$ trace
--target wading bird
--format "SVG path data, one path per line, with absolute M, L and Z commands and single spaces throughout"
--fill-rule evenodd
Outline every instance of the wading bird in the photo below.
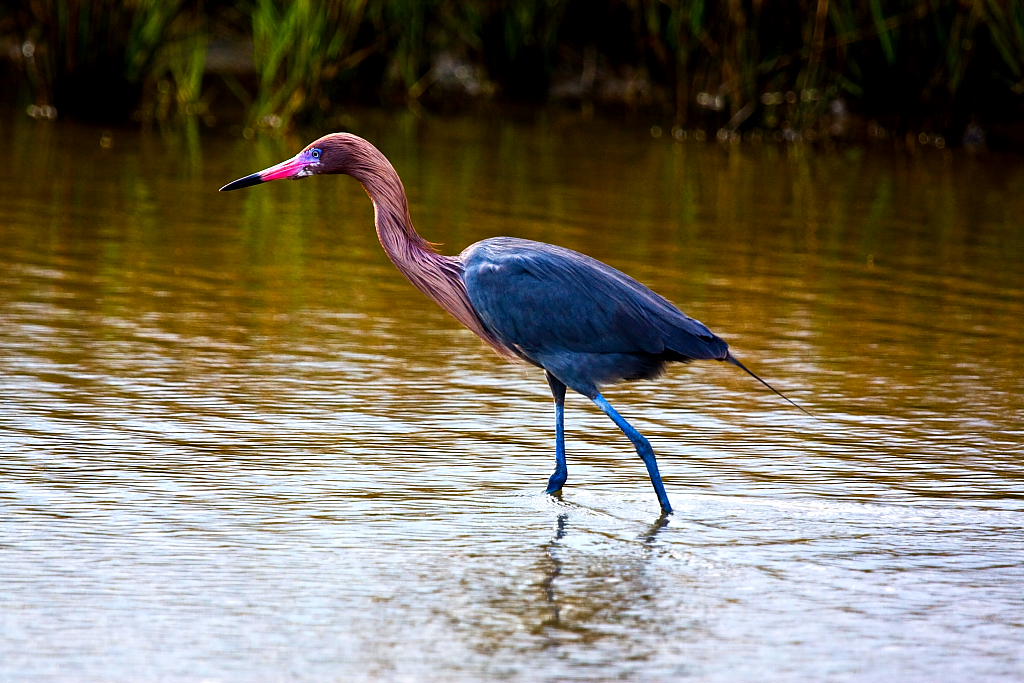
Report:
M 543 369 L 554 398 L 556 429 L 555 470 L 548 481 L 547 494 L 559 493 L 567 478 L 564 438 L 564 400 L 567 387 L 589 398 L 624 432 L 645 464 L 664 514 L 672 511 L 650 442 L 618 413 L 600 393 L 601 386 L 625 380 L 651 379 L 661 374 L 666 363 L 699 360 L 722 360 L 742 369 L 784 399 L 790 401 L 732 356 L 726 342 L 657 293 L 620 271 L 576 251 L 554 245 L 510 237 L 496 237 L 477 242 L 457 256 L 442 255 L 414 229 L 404 187 L 392 164 L 375 146 L 355 135 L 335 132 L 314 141 L 292 158 L 222 186 L 221 191 L 230 191 L 280 179 L 298 179 L 321 174 L 348 174 L 360 182 L 374 205 L 377 237 L 391 261 L 414 285 L 508 360 L 520 359 Z

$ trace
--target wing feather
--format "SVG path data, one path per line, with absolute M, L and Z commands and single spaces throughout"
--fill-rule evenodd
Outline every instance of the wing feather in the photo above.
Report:
M 726 356 L 728 346 L 702 323 L 686 315 L 670 302 L 626 274 L 581 253 L 553 245 L 512 238 L 493 238 L 476 244 L 463 252 L 464 276 L 470 298 L 482 320 L 503 342 L 530 355 L 537 352 L 624 353 L 650 354 L 675 360 L 720 359 Z

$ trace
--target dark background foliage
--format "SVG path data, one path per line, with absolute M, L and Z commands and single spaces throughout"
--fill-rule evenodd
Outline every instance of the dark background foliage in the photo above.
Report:
M 277 128 L 329 118 L 348 103 L 460 108 L 499 103 L 560 103 L 581 107 L 653 112 L 679 129 L 704 129 L 723 133 L 763 130 L 790 136 L 839 136 L 858 130 L 885 134 L 930 131 L 956 141 L 984 128 L 1012 144 L 1024 105 L 1024 0 L 867 0 L 602 0 L 505 1 L 407 0 L 244 0 L 240 2 L 184 0 L 16 0 L 0 9 L 0 37 L 6 57 L 1 74 L 9 98 L 36 115 L 101 120 L 168 120 L 177 117 L 239 121 L 252 128 Z

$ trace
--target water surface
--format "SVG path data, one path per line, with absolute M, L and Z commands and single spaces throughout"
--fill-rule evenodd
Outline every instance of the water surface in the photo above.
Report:
M 676 514 L 662 522 L 646 473 L 623 435 L 582 396 L 568 398 L 569 481 L 561 500 L 542 494 L 553 464 L 552 410 L 546 385 L 537 370 L 502 363 L 396 273 L 373 238 L 370 202 L 349 178 L 318 178 L 218 195 L 219 185 L 294 154 L 307 137 L 256 141 L 4 121 L 0 186 L 0 679 L 7 680 L 758 680 L 1005 680 L 1024 676 L 1024 324 L 1024 167 L 1015 159 L 934 151 L 911 155 L 872 150 L 682 144 L 625 126 L 548 117 L 535 122 L 448 121 L 356 114 L 351 129 L 377 142 L 405 179 L 418 228 L 449 253 L 498 233 L 550 241 L 587 252 L 642 279 L 728 339 L 738 356 L 816 415 L 804 416 L 728 365 L 675 366 L 663 380 L 612 388 L 606 396 L 653 441 Z

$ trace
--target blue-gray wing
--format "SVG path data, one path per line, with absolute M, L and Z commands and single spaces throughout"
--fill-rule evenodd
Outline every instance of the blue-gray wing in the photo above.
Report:
M 503 343 L 533 358 L 539 353 L 643 354 L 671 360 L 725 359 L 729 346 L 702 323 L 687 316 L 666 299 L 624 273 L 581 253 L 548 244 L 512 238 L 492 238 L 475 244 L 463 252 L 464 278 L 470 299 L 484 323 Z

